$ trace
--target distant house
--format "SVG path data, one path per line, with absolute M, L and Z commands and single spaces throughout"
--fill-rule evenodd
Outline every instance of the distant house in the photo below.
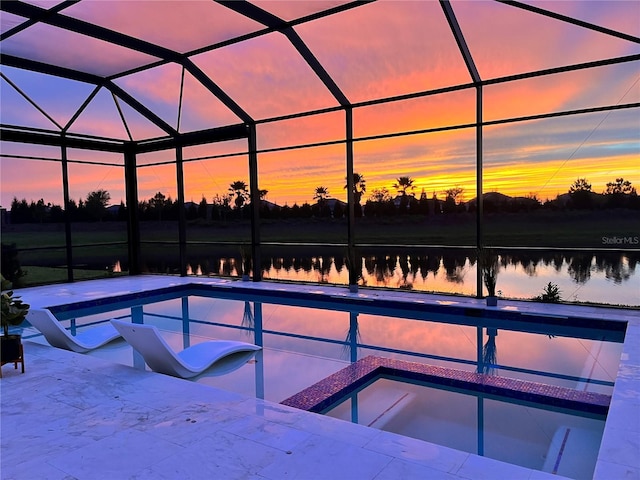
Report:
M 325 200 L 325 204 L 330 208 L 332 212 L 335 211 L 336 205 L 339 205 L 343 212 L 346 208 L 347 207 L 347 203 L 334 198 L 330 198 Z
M 407 208 L 412 202 L 417 201 L 414 194 L 407 194 L 403 196 L 402 194 L 398 194 L 393 200 L 394 206 L 398 209 L 399 209 L 402 202 L 403 197 L 406 197 L 407 203 Z
M 483 194 L 483 208 L 487 213 L 496 212 L 513 212 L 523 210 L 531 210 L 540 207 L 540 203 L 536 199 L 527 197 L 513 197 L 497 192 L 490 192 Z M 466 207 L 467 211 L 475 211 L 477 202 L 476 197 L 467 203 Z
M 117 218 L 119 212 L 120 206 L 120 204 L 116 204 L 118 205 L 110 205 L 110 206 L 106 208 L 107 214 L 112 217 Z
M 271 212 L 278 211 L 282 209 L 282 207 L 272 202 L 265 200 L 261 200 L 261 208 L 263 209 L 267 209 Z

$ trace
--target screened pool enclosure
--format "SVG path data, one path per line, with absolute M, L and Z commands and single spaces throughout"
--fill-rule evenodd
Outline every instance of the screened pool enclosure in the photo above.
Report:
M 598 276 L 630 294 L 637 285 L 640 258 L 638 200 L 640 137 L 640 6 L 628 1 L 268 1 L 65 1 L 33 0 L 1 2 L 1 130 L 3 275 L 24 286 L 121 274 L 157 273 L 234 276 L 372 286 L 485 295 L 477 251 L 489 247 L 499 255 L 504 296 L 529 299 L 560 270 L 568 279 L 565 300 L 585 300 L 572 290 Z M 508 273 L 513 269 L 542 283 L 521 291 Z

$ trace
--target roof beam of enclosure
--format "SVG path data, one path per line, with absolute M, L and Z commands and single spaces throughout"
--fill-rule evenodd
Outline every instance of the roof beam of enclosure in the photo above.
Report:
M 245 123 L 253 123 L 254 121 L 252 117 L 233 100 L 207 75 L 194 64 L 189 58 L 185 58 L 182 64 L 186 70 L 223 103 L 238 117 Z
M 640 54 L 636 54 L 626 56 L 610 58 L 602 60 L 569 65 L 534 71 L 489 79 L 482 80 L 481 84 L 485 86 L 538 77 L 605 66 L 627 63 L 640 60 Z M 468 89 L 476 87 L 473 82 L 469 83 L 399 95 L 374 99 L 353 103 L 353 108 L 357 108 L 380 104 L 395 102 L 410 99 L 436 95 Z M 339 106 L 332 107 L 261 119 L 256 121 L 257 124 L 273 122 L 326 113 L 334 112 L 343 109 Z
M 0 137 L 5 141 L 32 144 L 47 145 L 60 147 L 64 145 L 70 148 L 75 148 L 89 150 L 105 151 L 119 153 L 124 152 L 124 143 L 121 141 L 116 141 L 105 139 L 99 139 L 87 137 L 79 137 L 67 135 L 63 137 L 60 132 L 52 131 L 37 131 L 33 130 L 12 128 L 7 126 L 0 126 Z
M 350 102 L 338 86 L 290 24 L 278 17 L 246 1 L 226 0 L 217 0 L 220 4 L 249 18 L 264 25 L 269 28 L 280 32 L 287 37 L 290 42 L 299 53 L 340 105 L 344 107 L 350 106 Z
M 467 44 L 450 2 L 447 0 L 441 0 L 440 3 L 451 30 L 453 34 L 470 75 L 473 81 L 476 85 L 480 84 L 481 79 L 474 61 Z
M 19 57 L 4 53 L 0 53 L 0 64 L 26 70 L 69 79 L 86 83 L 98 85 L 104 84 L 105 80 L 103 77 L 97 75 L 79 71 L 59 66 Z
M 559 20 L 602 33 L 636 43 L 640 43 L 640 38 L 614 30 L 577 19 L 531 5 L 512 0 L 495 0 L 497 1 L 514 7 L 519 8 L 542 15 Z
M 160 46 L 84 21 L 57 13 L 44 16 L 42 16 L 42 11 L 47 11 L 37 6 L 15 1 L 10 2 L 2 2 L 1 9 L 14 14 L 29 18 L 43 17 L 39 21 L 43 23 L 118 45 L 149 55 L 171 61 L 180 62 L 182 55 Z
M 103 85 L 114 94 L 120 98 L 135 110 L 153 123 L 167 133 L 174 136 L 178 135 L 177 130 L 172 127 L 166 122 L 150 110 L 143 104 L 129 94 L 120 87 L 111 81 L 108 81 Z
M 114 83 L 100 76 L 71 69 L 41 62 L 22 58 L 0 53 L 0 64 L 13 67 L 59 77 L 96 85 L 103 86 L 118 96 L 135 110 L 161 129 L 170 135 L 177 135 L 177 131 L 145 106 Z
M 484 225 L 483 202 L 483 88 L 480 76 L 459 24 L 449 0 L 440 0 L 440 4 L 460 51 L 470 75 L 476 87 L 476 196 L 477 200 L 476 217 L 476 246 L 481 249 L 484 245 Z M 478 297 L 482 297 L 482 288 L 483 282 L 481 270 L 479 267 L 476 274 L 476 291 Z
M 135 153 L 146 153 L 174 148 L 198 145 L 232 140 L 243 139 L 249 137 L 249 128 L 247 124 L 239 124 L 198 131 L 184 133 L 177 137 L 166 137 L 136 142 Z
M 277 29 L 266 27 L 266 28 L 226 39 L 216 43 L 198 48 L 185 53 L 186 56 L 189 57 L 239 43 L 277 31 Z M 321 18 L 358 7 L 364 4 L 373 2 L 378 0 L 359 0 L 341 4 L 331 8 L 295 19 L 287 22 L 289 26 L 294 26 L 302 24 Z M 135 68 L 129 72 L 137 71 Z
M 207 77 L 207 82 L 203 85 L 213 94 L 228 108 L 241 119 L 247 122 L 252 121 L 251 117 L 234 101 L 184 55 L 158 45 L 87 22 L 59 14 L 55 14 L 44 17 L 41 21 L 47 24 L 114 44 L 140 52 L 169 62 L 173 62 L 183 66 L 193 75 L 200 80 Z M 2 10 L 29 18 L 35 16 L 42 15 L 43 9 L 20 2 L 2 2 Z
M 45 20 L 47 17 L 59 12 L 78 2 L 75 1 L 71 1 L 67 0 L 49 9 L 41 9 L 41 12 L 32 16 L 27 20 L 1 34 L 0 37 L 0 41 L 4 40 L 37 23 Z M 0 10 L 4 10 L 9 11 L 4 7 L 8 7 L 5 2 L 0 3 Z M 11 2 L 17 4 L 18 2 Z
M 5 141 L 56 146 L 66 145 L 66 147 L 92 150 L 107 151 L 121 153 L 125 151 L 125 144 L 133 145 L 128 148 L 136 153 L 145 153 L 195 145 L 247 138 L 250 132 L 246 123 L 222 127 L 186 133 L 176 137 L 171 136 L 138 142 L 125 142 L 125 141 L 66 134 L 63 139 L 60 132 L 38 129 L 33 129 L 4 125 L 0 125 L 0 137 Z
M 35 101 L 21 89 L 2 72 L 0 72 L 0 78 L 4 79 L 7 83 L 44 116 L 53 124 L 61 130 L 64 128 L 52 117 Z
M 621 64 L 640 60 L 640 54 L 633 54 L 620 57 L 614 57 L 606 59 L 562 66 L 524 73 L 511 75 L 484 80 L 482 85 L 489 85 L 509 82 L 519 80 L 532 78 L 574 71 L 583 70 L 604 66 Z

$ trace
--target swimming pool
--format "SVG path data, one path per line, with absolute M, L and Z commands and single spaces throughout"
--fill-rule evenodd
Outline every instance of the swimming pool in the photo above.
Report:
M 282 402 L 286 405 L 331 416 L 337 418 L 511 463 L 576 479 L 592 479 L 603 431 L 605 419 L 611 399 L 608 395 L 561 387 L 373 356 L 368 356 Z
M 235 293 L 223 288 L 201 288 L 190 286 L 164 289 L 155 292 L 54 307 L 52 311 L 66 324 L 80 329 L 115 317 L 153 324 L 159 327 L 173 348 L 177 349 L 212 338 L 224 338 L 255 342 L 263 346 L 263 350 L 251 361 L 222 376 L 203 375 L 195 381 L 276 402 L 280 402 L 365 357 L 373 355 L 473 372 L 479 371 L 504 377 L 606 394 L 610 394 L 616 374 L 624 332 L 623 325 L 567 317 L 527 315 L 519 312 L 496 311 L 491 314 L 480 308 L 424 305 L 419 302 L 402 305 L 392 301 L 363 299 L 351 296 L 301 295 L 284 290 L 267 295 L 263 292 Z M 126 344 L 119 342 L 91 354 L 143 369 L 143 364 Z M 391 386 L 382 384 L 382 391 L 405 391 L 405 384 Z M 534 406 L 520 408 L 522 418 L 531 417 Z M 555 434 L 549 433 L 552 427 L 544 427 L 544 435 L 549 437 L 548 452 Z M 442 421 L 437 431 L 446 432 L 446 422 Z M 491 412 L 515 408 L 512 403 Z M 489 405 L 505 403 L 490 399 L 484 401 Z M 480 454 L 492 456 L 490 447 Z M 500 437 L 502 442 L 514 443 L 510 440 Z M 444 412 L 435 418 L 446 418 Z M 455 392 L 463 400 L 466 395 Z M 384 404 L 374 400 L 373 405 Z
M 501 397 L 494 398 L 426 385 L 415 384 L 390 379 L 382 378 L 325 414 L 347 420 L 495 459 L 575 479 L 592 479 L 604 427 L 605 418 L 558 411 L 534 404 L 523 404 Z M 354 410 L 358 414 L 354 421 Z

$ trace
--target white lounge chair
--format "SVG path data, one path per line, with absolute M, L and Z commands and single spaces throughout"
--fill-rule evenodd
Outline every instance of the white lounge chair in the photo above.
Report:
M 152 325 L 136 324 L 112 319 L 111 322 L 129 344 L 141 354 L 149 368 L 156 372 L 182 378 L 190 378 L 201 374 L 220 360 L 236 353 L 245 352 L 254 352 L 262 348 L 253 344 L 238 341 L 222 340 L 210 340 L 189 347 L 177 353 L 171 348 L 160 334 L 158 329 Z
M 84 353 L 102 346 L 121 337 L 120 333 L 109 323 L 102 325 L 90 327 L 74 336 L 63 326 L 49 310 L 45 309 L 35 309 L 31 308 L 28 313 L 26 319 L 31 325 L 41 332 L 49 344 L 55 347 L 68 350 L 79 353 Z

